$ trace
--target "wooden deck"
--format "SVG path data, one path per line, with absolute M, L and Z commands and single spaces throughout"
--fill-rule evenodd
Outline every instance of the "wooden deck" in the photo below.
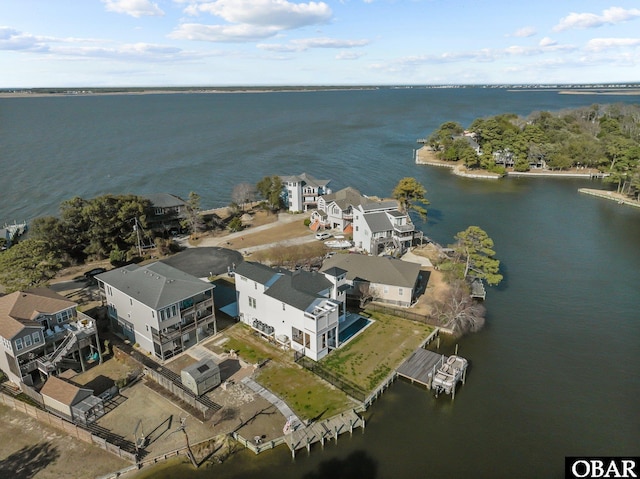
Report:
M 434 369 L 441 364 L 443 355 L 425 349 L 419 348 L 397 369 L 397 374 L 408 379 L 412 382 L 417 382 L 431 389 L 431 379 L 428 374 L 433 373 Z
M 305 448 L 309 451 L 312 444 L 319 442 L 324 446 L 325 441 L 333 439 L 337 442 L 340 434 L 347 432 L 352 433 L 355 428 L 360 427 L 364 427 L 364 421 L 354 410 L 350 410 L 328 419 L 313 423 L 308 426 L 299 427 L 285 435 L 285 440 L 292 452 L 292 456 L 295 456 L 295 452 L 300 449 Z

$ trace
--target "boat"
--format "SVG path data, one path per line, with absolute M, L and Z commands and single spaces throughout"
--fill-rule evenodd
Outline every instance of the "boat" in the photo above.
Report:
M 352 245 L 351 241 L 345 240 L 335 239 L 333 240 L 325 241 L 324 243 L 326 247 L 338 249 L 343 249 L 351 247 Z

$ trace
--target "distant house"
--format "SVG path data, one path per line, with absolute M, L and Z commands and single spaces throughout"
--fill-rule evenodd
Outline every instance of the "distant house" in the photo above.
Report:
M 71 368 L 84 370 L 88 361 L 101 360 L 100 344 L 94 320 L 77 310 L 77 304 L 47 288 L 37 288 L 13 293 L 0 297 L 0 367 L 6 374 L 10 381 L 18 385 L 23 383 L 30 386 L 38 384 L 53 372 Z
M 106 304 L 113 328 L 133 343 L 137 343 L 144 350 L 163 360 L 185 350 L 209 336 L 216 333 L 216 324 L 214 310 L 213 285 L 161 262 L 155 262 L 144 266 L 130 265 L 103 273 L 96 276 L 103 301 Z
M 421 279 L 421 265 L 416 263 L 408 262 L 393 258 L 352 254 L 339 254 L 333 256 L 325 261 L 320 271 L 325 272 L 338 268 L 346 272 L 346 282 L 351 286 L 347 291 L 347 295 L 359 299 L 368 297 L 372 300 L 408 308 L 415 301 Z
M 181 223 L 187 216 L 187 202 L 181 198 L 172 194 L 164 193 L 158 193 L 156 194 L 144 195 L 143 198 L 148 199 L 152 205 L 146 215 L 147 228 L 159 233 L 168 234 L 172 232 L 177 232 L 181 230 Z
M 376 255 L 385 253 L 392 255 L 403 254 L 411 245 L 414 239 L 421 236 L 422 232 L 416 230 L 408 214 L 400 212 L 396 201 L 369 201 L 354 208 L 353 213 L 353 240 L 355 247 L 369 254 Z
M 330 180 L 319 180 L 303 172 L 301 175 L 289 176 L 280 176 L 283 186 L 283 200 L 287 209 L 292 212 L 305 211 L 316 208 L 320 196 L 331 193 L 331 191 L 328 187 Z
M 104 410 L 103 401 L 99 398 L 93 395 L 93 391 L 90 389 L 78 387 L 54 376 L 50 376 L 40 391 L 46 409 L 54 414 L 72 422 L 86 425 L 91 423 L 104 415 Z
M 344 306 L 346 298 L 344 284 L 346 272 L 337 269 L 324 273 L 300 271 L 291 272 L 283 269 L 274 269 L 255 262 L 243 262 L 236 268 L 235 275 L 239 319 L 251 327 L 259 334 L 285 347 L 290 347 L 296 351 L 314 360 L 318 360 L 327 355 L 329 351 L 338 347 L 338 329 L 340 321 L 344 320 L 345 312 Z
M 369 200 L 356 189 L 352 187 L 347 187 L 336 192 L 322 196 L 318 199 L 317 208 L 311 215 L 312 229 L 321 229 L 328 228 L 347 233 L 352 233 L 353 213 L 353 208 Z

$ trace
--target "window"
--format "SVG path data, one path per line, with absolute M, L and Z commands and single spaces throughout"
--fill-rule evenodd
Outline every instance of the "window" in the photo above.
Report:
M 384 285 L 383 290 L 383 291 L 386 295 L 389 291 L 389 289 L 388 285 Z
M 401 296 L 403 295 L 403 288 L 398 288 L 398 295 Z
M 176 316 L 177 314 L 177 310 L 176 305 L 172 305 L 171 308 L 172 316 Z
M 322 350 L 323 348 L 324 350 L 327 346 L 327 333 L 323 333 L 321 337 Z
M 164 310 L 160 310 L 159 313 L 159 317 L 160 321 L 164 321 L 165 319 L 165 317 Z
M 40 333 L 38 332 L 34 332 L 33 334 L 32 332 L 33 343 L 36 344 L 40 342 Z
M 58 312 L 55 316 L 58 323 L 62 323 L 71 319 L 73 315 L 72 314 L 71 310 L 63 310 L 65 311 Z
M 285 303 L 282 303 L 282 309 L 284 312 L 285 308 Z
M 256 299 L 251 297 L 248 298 L 249 302 L 249 306 L 255 309 L 256 307 Z
M 133 305 L 132 298 L 130 298 L 130 305 Z
M 23 342 L 21 338 L 17 338 L 15 341 L 16 350 L 20 350 L 23 349 Z
M 155 208 L 154 213 L 155 211 L 155 215 L 162 215 L 164 212 L 163 208 Z
M 30 347 L 32 344 L 32 340 L 30 335 L 28 335 L 24 337 L 25 348 L 26 347 Z

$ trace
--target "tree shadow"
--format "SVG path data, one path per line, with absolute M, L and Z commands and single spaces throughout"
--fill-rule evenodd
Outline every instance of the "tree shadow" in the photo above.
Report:
M 309 472 L 302 477 L 305 479 L 374 479 L 377 475 L 377 465 L 373 458 L 363 451 L 355 451 L 343 459 L 334 458 L 320 463 L 317 471 Z
M 53 462 L 61 456 L 56 447 L 52 446 L 50 442 L 44 442 L 30 446 L 25 446 L 21 449 L 0 462 L 0 477 L 16 479 L 31 479 Z

